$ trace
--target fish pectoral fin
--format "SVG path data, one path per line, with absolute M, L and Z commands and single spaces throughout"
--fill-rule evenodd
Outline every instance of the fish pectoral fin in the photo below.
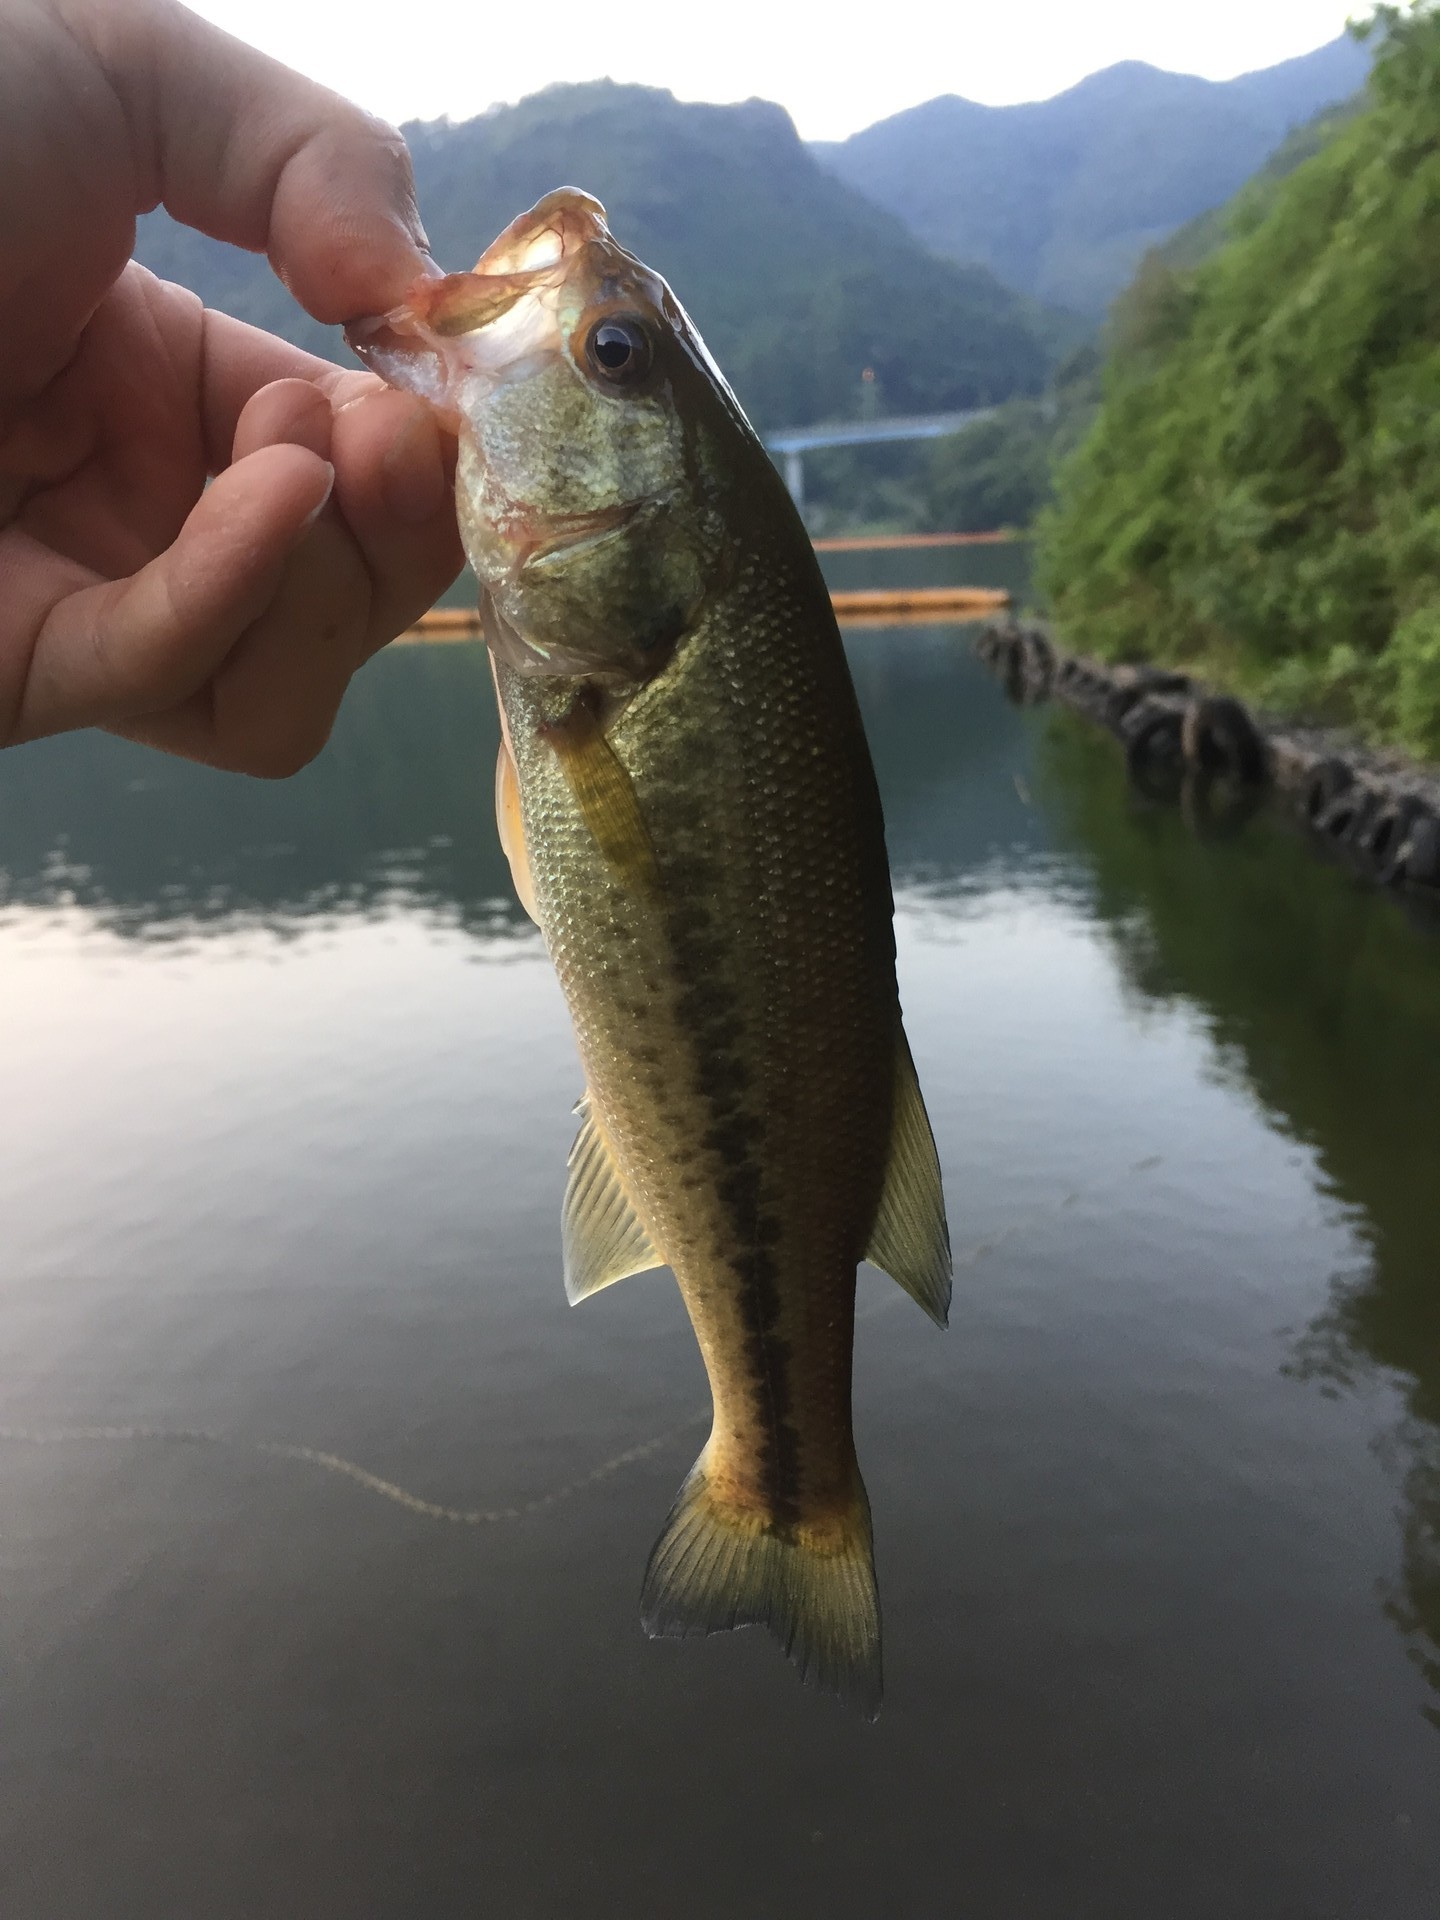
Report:
M 864 1257 L 896 1280 L 941 1328 L 947 1326 L 952 1287 L 952 1260 L 937 1152 L 910 1050 L 902 1028 L 897 1051 L 895 1092 L 890 1146 L 882 1195 Z
M 659 890 L 659 875 L 654 851 L 630 775 L 614 750 L 595 714 L 579 703 L 567 719 L 547 725 L 541 733 L 557 757 L 586 826 L 619 882 L 633 890 L 652 895 Z
M 576 1108 L 583 1120 L 569 1158 L 569 1178 L 561 1215 L 565 1289 L 572 1305 L 627 1276 L 665 1265 L 624 1189 L 609 1150 L 592 1116 L 588 1092 Z
M 496 771 L 496 816 L 500 842 L 508 861 L 515 890 L 522 906 L 533 921 L 539 923 L 527 846 L 525 841 L 517 772 L 508 745 L 502 736 L 498 751 Z

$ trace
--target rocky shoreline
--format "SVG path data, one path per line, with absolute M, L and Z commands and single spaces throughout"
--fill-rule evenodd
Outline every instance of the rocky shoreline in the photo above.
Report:
M 1011 697 L 1029 702 L 1054 697 L 1108 729 L 1124 747 L 1128 771 L 1138 788 L 1156 798 L 1184 798 L 1208 812 L 1244 813 L 1269 790 L 1279 797 L 1317 844 L 1336 852 L 1378 884 L 1440 899 L 1440 771 L 1371 749 L 1336 731 L 1301 726 L 1252 712 L 1238 701 L 1210 690 L 1186 674 L 1147 666 L 1110 665 L 1063 652 L 1043 625 L 1011 619 L 985 626 L 975 643 L 976 654 L 1001 676 Z

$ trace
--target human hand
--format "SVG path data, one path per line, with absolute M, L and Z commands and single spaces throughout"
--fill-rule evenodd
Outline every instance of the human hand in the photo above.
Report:
M 129 261 L 137 214 L 163 201 L 175 217 L 215 237 L 259 250 L 314 317 L 332 323 L 392 307 L 428 262 L 405 147 L 392 130 L 165 0 L 0 0 L 0 307 L 7 342 L 0 360 L 0 746 L 91 724 L 215 765 L 276 777 L 295 771 L 323 746 L 351 674 L 433 602 L 462 564 L 449 485 L 454 452 L 424 405 L 213 311 Z

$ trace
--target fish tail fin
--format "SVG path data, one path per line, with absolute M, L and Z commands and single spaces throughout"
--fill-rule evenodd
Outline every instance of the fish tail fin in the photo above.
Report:
M 707 1635 L 749 1625 L 764 1625 L 799 1669 L 804 1682 L 836 1695 L 871 1721 L 878 1715 L 882 1691 L 880 1625 L 869 1504 L 857 1466 L 852 1500 L 840 1514 L 783 1525 L 719 1497 L 709 1468 L 707 1447 L 685 1481 L 647 1564 L 642 1593 L 642 1625 L 651 1638 Z

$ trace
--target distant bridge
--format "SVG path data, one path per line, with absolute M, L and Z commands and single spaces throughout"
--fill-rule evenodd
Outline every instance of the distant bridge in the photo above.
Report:
M 803 454 L 830 447 L 940 438 L 958 432 L 995 412 L 993 406 L 957 412 L 846 421 L 777 429 L 763 436 L 768 451 L 783 458 L 786 484 L 798 507 L 804 505 Z

